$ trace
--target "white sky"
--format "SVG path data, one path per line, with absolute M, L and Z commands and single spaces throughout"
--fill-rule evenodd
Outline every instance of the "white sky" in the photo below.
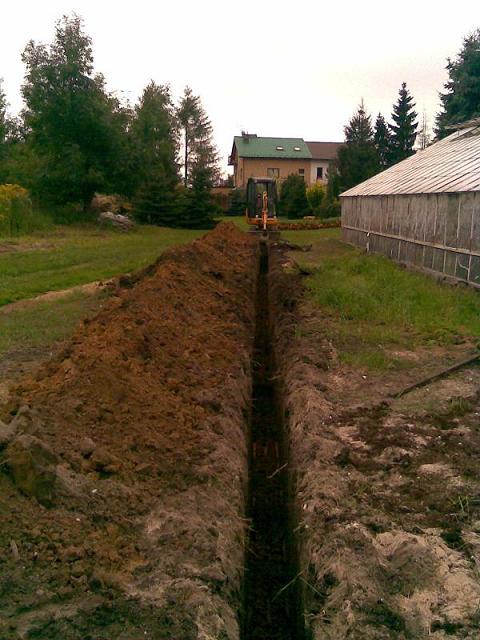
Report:
M 96 70 L 105 74 L 110 89 L 121 91 L 134 102 L 150 79 L 171 85 L 174 96 L 179 95 L 187 83 L 199 94 L 212 121 L 224 169 L 233 138 L 242 129 L 265 136 L 297 136 L 309 140 L 342 140 L 344 126 L 363 95 L 368 109 L 374 116 L 380 110 L 388 117 L 402 81 L 406 81 L 416 101 L 419 114 L 425 108 L 431 124 L 438 107 L 438 94 L 446 78 L 446 58 L 455 56 L 461 47 L 463 37 L 480 26 L 480 2 L 458 0 L 452 5 L 422 0 L 390 3 L 374 0 L 351 2 L 343 0 L 304 0 L 300 2 L 280 0 L 225 0 L 111 1 L 93 0 L 23 0 L 4 3 L 0 41 L 0 73 L 13 113 L 21 108 L 20 87 L 24 71 L 20 55 L 27 41 L 52 42 L 55 19 L 75 11 L 84 18 L 86 31 L 93 39 Z

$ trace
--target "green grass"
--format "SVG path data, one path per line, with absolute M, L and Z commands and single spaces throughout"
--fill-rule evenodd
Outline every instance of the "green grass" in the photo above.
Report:
M 376 370 L 409 366 L 408 360 L 394 356 L 389 351 L 413 350 L 420 345 L 448 345 L 457 341 L 459 336 L 477 339 L 480 335 L 480 297 L 476 291 L 443 285 L 424 275 L 404 270 L 387 258 L 379 256 L 368 256 L 353 248 L 340 242 L 333 237 L 316 240 L 311 253 L 302 254 L 298 257 L 314 273 L 306 280 L 311 300 L 326 312 L 328 320 L 325 325 L 325 330 L 338 346 L 340 358 L 346 362 Z
M 31 349 L 36 349 L 50 345 L 57 341 L 70 336 L 80 319 L 85 317 L 98 310 L 103 303 L 106 294 L 89 295 L 79 292 L 75 292 L 55 300 L 37 302 L 26 307 L 13 309 L 8 313 L 0 311 L 0 359 L 6 355 L 14 356 L 15 351 L 27 352 Z
M 100 229 L 93 225 L 57 226 L 50 232 L 34 234 L 16 239 L 0 239 L 0 246 L 10 250 L 0 253 L 0 305 L 35 296 L 48 291 L 66 289 L 77 285 L 108 278 L 144 267 L 156 259 L 166 248 L 188 242 L 206 232 L 199 231 L 171 229 L 147 226 L 142 226 L 129 233 Z

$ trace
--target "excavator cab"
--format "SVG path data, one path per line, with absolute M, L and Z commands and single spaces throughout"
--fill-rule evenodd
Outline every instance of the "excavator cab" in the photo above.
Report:
M 276 214 L 277 202 L 277 198 L 276 181 L 271 178 L 249 178 L 247 184 L 247 191 L 246 198 L 247 202 L 246 213 L 246 220 L 248 224 L 256 228 L 252 231 L 261 232 L 264 236 L 270 231 L 277 231 L 277 227 L 278 223 Z

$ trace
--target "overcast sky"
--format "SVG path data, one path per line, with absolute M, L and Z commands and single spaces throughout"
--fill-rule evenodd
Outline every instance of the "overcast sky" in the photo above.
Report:
M 353 3 L 342 0 L 271 1 L 267 0 L 174 0 L 151 2 L 136 0 L 109 2 L 98 0 L 24 0 L 6 3 L 2 11 L 2 30 L 0 40 L 0 73 L 13 113 L 21 108 L 20 87 L 24 71 L 20 55 L 27 41 L 51 42 L 55 20 L 74 11 L 84 18 L 86 31 L 93 39 L 96 70 L 105 74 L 109 89 L 119 91 L 134 102 L 150 78 L 159 83 L 170 83 L 176 97 L 187 83 L 199 94 L 212 121 L 224 169 L 234 136 L 243 129 L 265 136 L 302 137 L 307 140 L 343 140 L 343 127 L 363 95 L 368 111 L 375 115 L 380 110 L 388 117 L 400 86 L 405 80 L 415 98 L 420 114 L 425 107 L 431 123 L 438 108 L 438 93 L 446 79 L 446 58 L 455 56 L 461 46 L 463 37 L 480 26 L 480 2 L 459 0 L 445 9 L 437 2 L 404 0 L 396 3 L 368 0 Z

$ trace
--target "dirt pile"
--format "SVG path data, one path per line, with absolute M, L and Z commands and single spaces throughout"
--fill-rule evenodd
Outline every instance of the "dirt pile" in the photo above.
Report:
M 105 311 L 79 329 L 62 354 L 17 390 L 16 403 L 0 425 L 0 637 L 57 639 L 239 638 L 237 615 L 240 604 L 244 547 L 244 514 L 247 473 L 246 425 L 249 414 L 257 245 L 231 225 L 220 225 L 215 231 L 188 246 L 166 252 L 156 264 L 135 278 L 123 278 Z
M 480 370 L 473 368 L 392 402 L 380 403 L 378 399 L 392 384 L 392 375 L 363 377 L 338 360 L 334 344 L 329 343 L 321 334 L 321 310 L 312 308 L 302 297 L 299 276 L 293 274 L 290 260 L 277 252 L 271 276 L 272 312 L 277 319 L 274 343 L 284 390 L 284 405 L 291 455 L 289 463 L 290 478 L 295 481 L 295 514 L 305 626 L 310 637 L 317 640 L 439 638 L 478 639 L 480 626 L 480 439 Z

